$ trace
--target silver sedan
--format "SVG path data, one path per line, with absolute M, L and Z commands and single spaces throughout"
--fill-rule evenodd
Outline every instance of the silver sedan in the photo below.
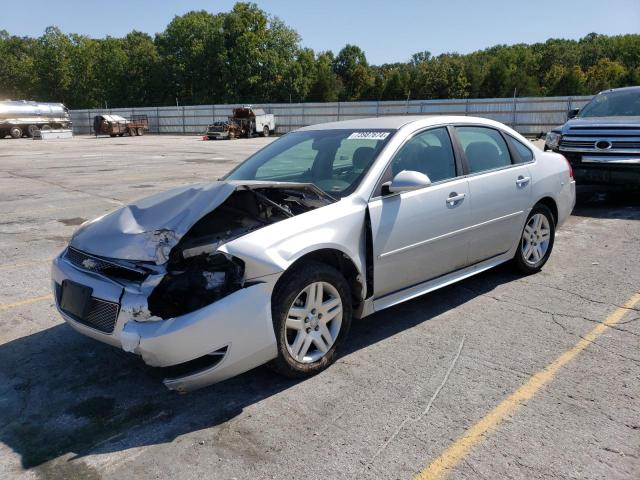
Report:
M 353 321 L 509 261 L 524 274 L 533 274 L 546 263 L 552 251 L 555 232 L 571 213 L 576 198 L 571 168 L 561 155 L 539 150 L 515 131 L 495 121 L 469 117 L 389 117 L 346 121 L 307 127 L 286 135 L 254 154 L 218 182 L 186 186 L 149 197 L 80 226 L 67 247 L 53 262 L 52 279 L 57 308 L 68 323 L 79 332 L 138 355 L 150 365 L 166 369 L 166 387 L 184 392 L 217 382 L 265 363 L 284 375 L 298 377 L 315 374 L 332 363 Z

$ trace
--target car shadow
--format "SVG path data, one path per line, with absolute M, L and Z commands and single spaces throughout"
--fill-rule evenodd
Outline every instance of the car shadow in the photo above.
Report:
M 623 192 L 619 191 L 603 192 L 594 187 L 582 186 L 577 188 L 577 192 L 576 205 L 572 214 L 578 216 L 596 218 L 600 218 L 640 220 L 640 191 L 632 192 Z
M 11 341 L 0 347 L 0 441 L 19 454 L 24 468 L 36 467 L 61 456 L 70 454 L 75 458 L 87 455 L 122 451 L 131 448 L 168 442 L 183 434 L 208 428 L 224 423 L 241 413 L 244 408 L 294 386 L 303 380 L 291 380 L 279 376 L 263 366 L 221 383 L 184 395 L 168 391 L 161 383 L 162 373 L 156 369 L 145 366 L 139 358 L 80 335 L 62 323 L 46 330 Z M 355 322 L 343 347 L 339 359 L 431 319 L 503 284 L 519 278 L 506 267 L 498 268 Z

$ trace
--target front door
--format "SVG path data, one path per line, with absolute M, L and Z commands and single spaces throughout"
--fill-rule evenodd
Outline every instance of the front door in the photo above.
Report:
M 449 134 L 445 126 L 417 133 L 403 146 L 391 162 L 386 178 L 391 178 L 402 170 L 418 171 L 427 175 L 433 184 L 418 190 L 386 195 L 384 191 L 370 201 L 369 205 L 372 233 L 374 272 L 374 296 L 378 298 L 437 277 L 468 265 L 467 251 L 470 239 L 466 230 L 470 221 L 469 189 L 467 179 L 460 177 L 461 173 L 457 167 Z

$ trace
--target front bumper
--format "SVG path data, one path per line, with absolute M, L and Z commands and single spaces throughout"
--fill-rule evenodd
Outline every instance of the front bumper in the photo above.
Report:
M 207 132 L 206 134 L 209 139 L 210 140 L 223 139 L 227 139 L 229 136 L 229 132 Z
M 273 327 L 270 302 L 272 290 L 279 275 L 267 276 L 199 310 L 172 319 L 153 321 L 137 321 L 135 317 L 136 306 L 140 304 L 140 293 L 128 286 L 96 273 L 79 269 L 66 260 L 62 253 L 52 263 L 52 281 L 58 310 L 66 322 L 78 332 L 105 343 L 139 355 L 149 365 L 155 367 L 166 367 L 184 364 L 223 349 L 225 355 L 211 367 L 191 372 L 177 378 L 166 379 L 164 383 L 168 388 L 180 391 L 193 390 L 231 377 L 267 362 L 277 356 L 276 343 Z M 65 279 L 92 288 L 93 300 L 118 304 L 117 318 L 111 332 L 101 331 L 62 310 L 60 304 L 60 286 Z
M 568 152 L 560 150 L 554 150 L 566 157 L 572 166 L 576 182 L 580 185 L 594 185 L 636 189 L 640 188 L 640 155 L 603 154 L 590 152 L 579 153 L 575 152 Z

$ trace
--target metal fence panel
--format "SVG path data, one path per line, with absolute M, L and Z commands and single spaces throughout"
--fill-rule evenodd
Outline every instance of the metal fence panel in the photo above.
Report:
M 489 118 L 509 125 L 522 134 L 530 136 L 537 135 L 565 122 L 568 110 L 582 107 L 590 100 L 590 96 L 569 97 L 539 97 L 517 98 L 428 100 L 307 103 L 267 104 L 254 105 L 276 116 L 276 133 L 282 134 L 307 125 L 353 119 L 393 115 L 468 115 Z M 148 116 L 150 133 L 185 134 L 201 134 L 211 122 L 227 120 L 233 109 L 242 106 L 241 104 L 206 105 L 77 110 L 70 111 L 75 134 L 91 134 L 94 115 L 115 113 L 126 117 L 143 114 Z

